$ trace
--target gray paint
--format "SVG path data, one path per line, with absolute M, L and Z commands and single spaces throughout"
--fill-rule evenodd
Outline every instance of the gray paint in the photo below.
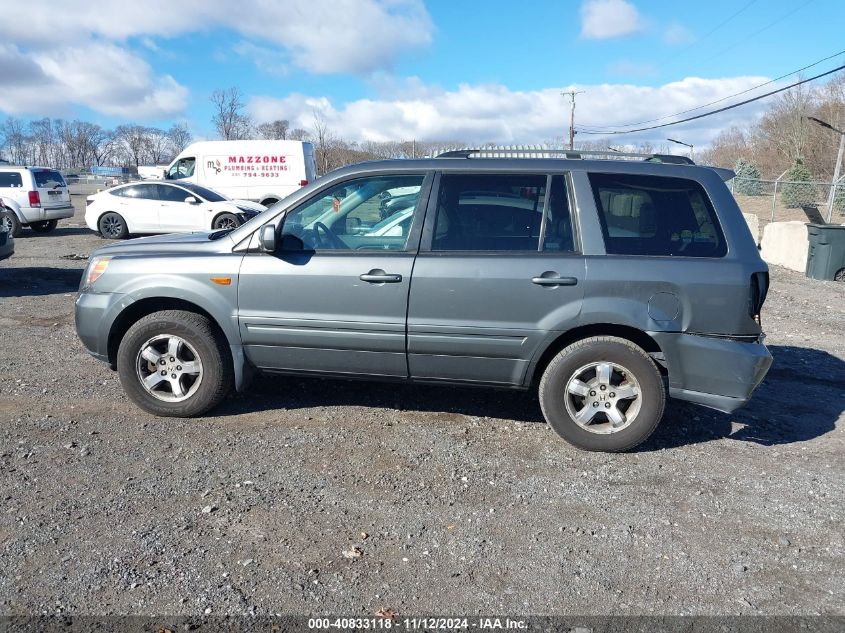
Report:
M 729 411 L 746 401 L 772 361 L 764 346 L 698 334 L 756 336 L 761 330 L 748 311 L 750 276 L 767 269 L 734 200 L 718 173 L 704 167 L 636 162 L 545 159 L 469 159 L 457 158 L 374 162 L 342 168 L 312 183 L 221 239 L 209 240 L 206 234 L 154 237 L 105 247 L 94 254 L 114 257 L 106 274 L 90 289 L 83 289 L 77 304 L 77 329 L 88 350 L 105 360 L 109 332 L 121 311 L 145 298 L 178 299 L 196 304 L 212 316 L 226 336 L 236 362 L 237 388 L 243 389 L 250 366 L 269 371 L 480 383 L 526 388 L 532 381 L 535 365 L 545 349 L 576 326 L 626 326 L 647 334 L 659 345 L 668 368 L 671 395 Z M 383 174 L 445 172 L 566 174 L 578 253 L 434 253 L 430 249 L 437 178 L 427 178 L 406 252 L 272 255 L 258 250 L 257 230 L 267 222 L 279 226 L 286 211 L 349 178 Z M 717 212 L 728 247 L 727 255 L 720 259 L 607 255 L 588 175 L 590 171 L 671 176 L 695 180 L 703 186 Z M 380 271 L 402 276 L 398 283 L 368 283 L 359 275 Z M 542 286 L 531 279 L 552 276 L 571 278 L 574 285 Z M 231 276 L 231 286 L 214 285 L 210 277 Z

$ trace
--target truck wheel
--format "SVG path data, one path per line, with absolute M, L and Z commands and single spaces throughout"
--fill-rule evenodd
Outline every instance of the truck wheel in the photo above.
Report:
M 212 229 L 217 230 L 234 229 L 241 225 L 238 217 L 231 213 L 222 213 L 213 220 Z
M 98 228 L 102 237 L 108 239 L 124 239 L 129 235 L 126 223 L 122 216 L 113 212 L 107 212 L 101 216 L 98 222 Z
M 626 339 L 609 336 L 597 336 L 576 342 L 559 352 L 545 370 L 539 388 L 540 403 L 545 418 L 554 431 L 569 443 L 584 450 L 614 452 L 629 450 L 645 441 L 653 432 L 662 418 L 666 396 L 662 378 L 655 364 L 641 348 Z
M 30 222 L 29 226 L 34 232 L 39 233 L 47 233 L 53 231 L 57 227 L 58 221 L 54 219 L 53 220 L 43 221 L 31 223 Z
M 18 237 L 20 234 L 22 226 L 15 213 L 7 210 L 0 212 L 0 225 L 10 233 L 12 237 Z
M 147 315 L 131 326 L 120 343 L 117 358 L 117 366 L 121 383 L 128 396 L 142 409 L 152 414 L 169 417 L 189 417 L 201 415 L 218 405 L 230 391 L 234 382 L 232 358 L 227 343 L 204 316 L 192 312 L 173 310 L 166 310 Z

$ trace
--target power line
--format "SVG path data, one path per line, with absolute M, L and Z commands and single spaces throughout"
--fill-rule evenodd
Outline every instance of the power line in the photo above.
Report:
M 717 25 L 696 41 L 692 43 L 683 50 L 687 50 L 695 46 L 731 21 L 757 1 L 758 0 L 750 0 L 737 11 Z
M 651 123 L 679 116 L 702 109 L 709 106 L 743 95 L 791 76 L 818 65 L 824 62 L 839 56 L 845 54 L 845 49 L 836 53 L 793 71 L 740 92 L 679 112 L 647 120 L 622 124 L 616 124 L 605 126 L 585 126 L 581 129 L 585 131 L 588 129 L 591 131 L 598 132 L 607 128 L 629 127 Z
M 597 135 L 613 135 L 626 134 L 651 130 L 675 125 L 711 116 L 779 93 L 845 69 L 845 65 L 843 65 L 815 76 L 795 82 L 789 85 L 749 99 L 715 110 L 677 121 L 646 127 L 628 130 L 604 132 L 593 132 L 582 130 L 583 133 Z

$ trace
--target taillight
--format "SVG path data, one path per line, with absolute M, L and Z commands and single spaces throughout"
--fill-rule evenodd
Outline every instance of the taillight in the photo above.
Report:
M 307 186 L 309 183 L 309 181 L 307 180 L 301 180 L 300 182 L 300 186 L 303 187 Z
M 41 205 L 40 196 L 38 191 L 28 191 L 29 205 L 31 207 L 40 207 Z
M 768 272 L 757 272 L 752 274 L 750 285 L 749 310 L 750 316 L 759 323 L 761 311 L 767 295 L 769 284 L 769 276 Z

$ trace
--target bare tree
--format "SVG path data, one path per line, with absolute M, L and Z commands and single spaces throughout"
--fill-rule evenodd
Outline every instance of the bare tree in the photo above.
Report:
M 287 133 L 287 140 L 307 141 L 311 139 L 311 134 L 306 130 L 302 128 L 294 128 Z
M 319 174 L 324 174 L 330 171 L 330 161 L 329 157 L 333 140 L 333 134 L 323 114 L 319 111 L 315 109 L 313 112 L 313 124 L 315 147 L 318 169 Z
M 21 164 L 25 162 L 28 140 L 25 131 L 24 121 L 9 116 L 5 121 L 2 128 L 3 145 L 8 153 L 10 161 L 16 164 Z
M 232 87 L 225 90 L 215 90 L 211 95 L 210 100 L 214 107 L 214 112 L 212 120 L 220 137 L 224 140 L 238 140 L 248 138 L 253 126 L 251 118 L 244 111 L 244 105 L 240 88 Z
M 185 123 L 176 123 L 168 131 L 168 135 L 174 152 L 177 154 L 186 148 L 192 141 L 192 136 Z
M 156 128 L 146 128 L 148 158 L 151 164 L 158 165 L 164 162 L 168 162 L 172 159 L 174 155 L 169 135 L 166 131 Z
M 279 119 L 271 122 L 265 122 L 258 125 L 256 130 L 263 139 L 272 140 L 284 140 L 287 138 L 287 134 L 289 127 L 289 121 Z
M 116 133 L 117 138 L 123 147 L 129 159 L 136 167 L 140 165 L 148 151 L 149 140 L 146 127 L 135 124 L 117 126 Z

